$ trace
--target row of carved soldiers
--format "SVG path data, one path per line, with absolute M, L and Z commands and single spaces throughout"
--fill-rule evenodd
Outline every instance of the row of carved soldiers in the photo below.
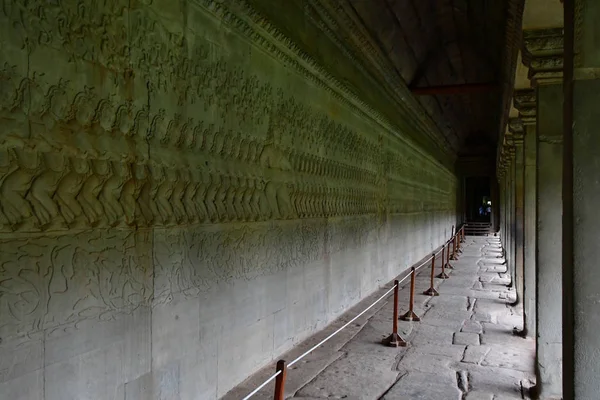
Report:
M 324 182 L 299 175 L 290 182 L 277 181 L 260 176 L 249 176 L 198 169 L 174 169 L 151 162 L 143 164 L 119 161 L 93 160 L 71 157 L 66 160 L 53 153 L 43 153 L 40 157 L 42 161 L 26 163 L 21 161 L 26 159 L 31 160 L 33 155 L 22 149 L 0 152 L 0 223 L 3 230 L 47 230 L 80 227 L 132 225 L 146 226 L 155 225 L 174 225 L 201 222 L 256 221 L 272 219 L 304 218 L 361 214 L 375 211 L 374 193 L 376 189 L 371 185 L 344 188 L 328 186 Z

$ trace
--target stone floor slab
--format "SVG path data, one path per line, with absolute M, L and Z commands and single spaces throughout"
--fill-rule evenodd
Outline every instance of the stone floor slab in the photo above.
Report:
M 490 347 L 486 346 L 471 345 L 467 346 L 461 361 L 465 363 L 476 364 L 480 364 L 483 360 L 486 355 L 490 352 Z
M 369 312 L 366 318 L 357 321 L 331 343 L 327 343 L 307 357 L 307 363 L 301 362 L 288 370 L 286 388 L 288 398 L 303 400 L 343 399 L 350 400 L 382 399 L 395 400 L 503 400 L 522 399 L 521 394 L 526 391 L 523 384 L 534 379 L 533 369 L 534 341 L 514 335 L 512 330 L 522 325 L 523 315 L 521 309 L 510 305 L 516 295 L 506 285 L 509 281 L 503 259 L 496 257 L 502 253 L 496 238 L 469 237 L 458 260 L 452 261 L 454 267 L 448 280 L 435 279 L 435 285 L 441 296 L 435 297 L 424 296 L 420 292 L 429 286 L 427 274 L 417 277 L 418 294 L 415 298 L 415 310 L 421 318 L 420 322 L 398 321 L 399 332 L 408 342 L 408 346 L 403 348 L 384 347 L 380 341 L 392 331 L 393 302 L 386 300 Z M 401 313 L 407 309 L 409 296 L 409 286 L 405 285 L 400 289 L 399 306 Z M 356 315 L 360 307 L 355 308 L 325 329 L 331 331 Z M 272 399 L 273 385 L 269 385 L 252 399 Z M 303 346 L 316 342 L 325 335 L 324 331 L 306 341 Z M 259 380 L 251 378 L 246 383 L 246 389 Z M 295 349 L 290 354 L 297 354 L 299 349 Z
M 469 320 L 464 322 L 462 328 L 461 327 L 461 332 L 477 333 L 478 334 L 483 332 L 482 325 L 477 321 Z
M 458 345 L 479 345 L 480 343 L 480 338 L 479 334 L 475 333 L 461 332 L 455 332 L 453 340 L 453 344 Z
M 414 400 L 460 400 L 463 394 L 456 385 L 456 383 L 443 378 L 433 379 L 431 374 L 416 372 L 410 372 L 402 377 L 390 390 L 382 399 L 385 400 L 405 400 L 409 399 Z
M 297 394 L 300 397 L 335 398 L 350 398 L 354 396 L 359 399 L 376 399 L 382 396 L 398 379 L 399 373 L 391 368 L 393 364 L 386 355 L 371 355 L 367 358 L 364 353 L 353 353 L 335 362 L 327 368 L 312 381 L 301 389 Z
M 466 395 L 465 400 L 494 400 L 494 395 L 493 393 L 489 393 L 478 391 L 471 391 Z

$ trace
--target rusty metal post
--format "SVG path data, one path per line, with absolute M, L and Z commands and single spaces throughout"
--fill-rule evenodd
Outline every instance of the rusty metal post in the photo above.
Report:
M 436 276 L 438 277 L 436 278 L 444 279 L 448 279 L 449 277 L 445 272 L 445 268 L 447 261 L 447 257 L 444 256 L 444 254 L 446 249 L 446 245 L 445 243 L 442 249 L 442 272 Z M 449 244 L 448 242 L 448 247 L 447 254 L 449 257 Z
M 449 260 L 456 260 L 456 236 L 455 234 L 452 238 L 452 253 L 449 258 Z
M 411 270 L 410 296 L 409 303 L 409 310 L 402 316 L 399 318 L 405 321 L 420 321 L 420 317 L 414 312 L 414 303 L 415 285 L 416 271 L 414 267 L 412 267 Z
M 437 296 L 439 295 L 438 291 L 434 288 L 434 278 L 435 262 L 435 258 L 436 254 L 434 252 L 432 255 L 431 265 L 430 278 L 430 288 L 426 290 L 423 294 L 425 295 L 432 296 Z
M 465 233 L 465 225 L 463 225 L 461 231 L 461 239 L 464 244 L 466 242 Z
M 448 248 L 447 246 L 446 261 L 444 267 L 448 269 L 454 269 L 454 267 L 449 263 L 450 257 L 450 249 L 452 241 L 449 241 L 447 244 Z
M 445 258 L 446 259 L 445 255 L 446 249 L 446 242 L 442 247 L 442 255 L 441 260 L 442 268 L 445 264 L 446 262 Z
M 392 347 L 406 347 L 407 343 L 398 333 L 398 302 L 399 284 L 399 280 L 394 281 L 395 286 L 394 291 L 394 299 L 393 324 L 393 330 L 392 334 L 382 340 L 382 344 Z
M 458 232 L 455 236 L 454 241 L 454 247 L 455 259 L 457 259 L 459 255 L 459 239 Z
M 276 371 L 282 371 L 276 378 L 275 385 L 274 400 L 284 400 L 285 396 L 285 389 L 284 389 L 287 372 L 287 366 L 285 360 L 279 360 L 276 367 Z

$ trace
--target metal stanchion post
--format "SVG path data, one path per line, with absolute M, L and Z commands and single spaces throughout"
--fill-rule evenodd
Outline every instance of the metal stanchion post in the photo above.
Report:
M 392 347 L 403 347 L 407 345 L 407 343 L 398 333 L 398 303 L 399 281 L 395 279 L 394 298 L 393 325 L 393 331 L 391 335 L 381 341 L 383 344 Z
M 287 366 L 285 360 L 279 360 L 277 363 L 276 371 L 281 371 L 281 373 L 276 377 L 274 397 L 274 400 L 284 400 L 285 396 L 285 388 L 284 390 L 286 376 L 287 372 Z
M 445 268 L 450 269 L 454 269 L 454 267 L 449 263 L 450 257 L 450 252 L 451 242 L 450 240 L 447 244 L 446 262 L 444 265 Z
M 423 294 L 430 296 L 437 296 L 439 295 L 438 291 L 434 288 L 434 278 L 435 262 L 435 258 L 436 254 L 434 252 L 432 255 L 431 265 L 430 278 L 430 288 L 426 290 Z
M 444 279 L 448 279 L 449 277 L 445 272 L 445 268 L 447 263 L 447 259 L 449 255 L 450 251 L 449 249 L 449 245 L 448 243 L 447 255 L 445 259 L 444 255 L 446 248 L 446 244 L 444 244 L 442 251 L 442 272 L 436 276 L 438 277 L 436 278 Z
M 456 235 L 452 237 L 452 253 L 450 257 L 449 256 L 449 260 L 455 260 L 457 259 L 456 250 Z
M 409 310 L 402 316 L 399 318 L 405 321 L 420 321 L 420 317 L 414 312 L 414 303 L 415 285 L 416 271 L 414 267 L 412 267 L 411 270 L 410 296 L 409 303 Z

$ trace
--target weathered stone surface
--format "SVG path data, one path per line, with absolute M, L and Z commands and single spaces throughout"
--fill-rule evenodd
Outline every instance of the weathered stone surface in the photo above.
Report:
M 326 369 L 315 379 L 298 392 L 298 397 L 344 398 L 355 396 L 359 398 L 379 398 L 397 380 L 399 373 L 391 369 L 388 355 L 371 355 L 366 357 L 364 353 L 350 354 L 336 362 Z M 389 354 L 392 349 L 387 349 Z
M 462 393 L 456 385 L 456 378 L 454 374 L 446 374 L 442 373 L 438 376 L 434 377 L 430 374 L 419 372 L 410 372 L 402 377 L 382 399 L 385 400 L 401 400 L 405 399 L 428 400 L 442 400 L 461 399 Z
M 471 345 L 467 346 L 461 361 L 465 363 L 476 364 L 480 364 L 483 360 L 486 354 L 490 352 L 490 347 L 478 345 Z
M 456 361 L 460 361 L 464 352 L 465 347 L 460 345 L 450 345 L 452 346 L 433 344 L 423 344 L 418 347 L 417 353 L 424 354 L 446 357 L 452 360 Z
M 527 372 L 532 370 L 534 361 L 533 354 L 524 354 L 517 346 L 516 348 L 504 349 L 494 348 L 486 354 L 484 359 L 481 363 L 481 365 L 486 366 L 506 368 Z
M 472 391 L 477 391 L 493 393 L 497 396 L 501 394 L 510 398 L 513 396 L 517 398 L 521 398 L 521 380 L 523 376 L 523 372 L 502 368 L 483 367 L 471 364 L 464 364 L 468 370 L 469 376 L 469 381 Z
M 422 111 L 416 118 L 414 104 L 392 123 L 309 56 L 245 1 L 33 1 L 8 1 L 0 10 L 0 373 L 0 397 L 17 400 L 108 399 L 216 399 L 257 370 L 319 330 L 446 240 L 456 216 L 456 175 L 406 135 L 409 131 L 436 136 Z M 334 351 L 319 361 L 321 370 L 337 357 Z
M 387 302 L 376 310 L 366 323 L 360 323 L 359 333 L 343 339 L 349 342 L 340 347 L 336 339 L 336 347 L 344 351 L 346 356 L 335 361 L 322 373 L 315 373 L 314 379 L 292 398 L 299 399 L 330 397 L 335 398 L 362 399 L 373 398 L 377 391 L 370 382 L 378 382 L 386 391 L 384 398 L 389 399 L 494 399 L 498 398 L 513 399 L 520 395 L 522 383 L 532 379 L 534 344 L 532 340 L 513 335 L 512 326 L 488 323 L 479 324 L 467 317 L 472 313 L 467 311 L 447 312 L 444 318 L 429 315 L 435 308 L 428 311 L 419 323 L 402 323 L 401 327 L 410 327 L 409 333 L 403 336 L 408 340 L 408 348 L 392 349 L 381 345 L 379 341 L 383 332 L 388 332 L 392 322 L 390 316 L 393 303 Z M 449 343 L 455 335 L 464 335 L 468 338 L 479 337 L 477 333 L 459 331 L 465 326 L 484 328 L 481 337 L 488 338 L 490 343 L 483 345 L 453 345 Z M 519 311 L 505 304 L 491 305 L 482 304 L 482 307 L 499 307 L 502 312 L 501 317 L 519 315 Z M 382 376 L 387 376 L 389 370 L 398 372 L 398 381 L 390 383 L 391 377 L 385 379 L 376 374 L 385 367 L 389 368 Z M 258 394 L 259 400 L 272 398 L 272 387 Z M 462 273 L 478 276 L 481 271 L 466 266 Z M 316 350 L 315 354 L 326 353 L 332 349 L 327 347 Z M 404 287 L 400 294 L 402 299 L 408 293 L 409 287 Z M 295 373 L 302 374 L 301 367 L 288 373 L 288 377 Z M 366 362 L 364 370 L 355 366 L 360 361 Z M 449 305 L 453 302 L 453 296 L 448 296 Z M 349 382 L 346 372 L 352 377 L 353 382 Z M 373 367 L 377 359 L 382 364 Z M 288 392 L 296 393 L 296 386 Z M 527 390 L 528 385 L 523 385 L 523 391 Z M 239 397 L 225 397 L 232 400 Z M 351 363 L 347 357 L 353 357 Z
M 461 329 L 461 332 L 463 332 L 478 333 L 476 334 L 482 333 L 482 327 L 480 323 L 476 321 L 472 320 L 468 320 L 470 321 L 465 321 Z
M 453 375 L 454 371 L 450 369 L 450 365 L 453 361 L 452 358 L 439 355 L 426 354 L 421 351 L 421 345 L 416 348 L 412 348 L 404 355 L 397 368 L 401 371 L 417 371 L 431 374 L 448 375 Z
M 480 338 L 479 334 L 475 333 L 460 332 L 456 332 L 454 335 L 453 340 L 453 344 L 460 345 L 479 345 L 480 343 Z
M 467 395 L 465 399 L 466 400 L 494 400 L 494 394 L 492 393 L 488 393 L 477 391 L 470 391 Z

